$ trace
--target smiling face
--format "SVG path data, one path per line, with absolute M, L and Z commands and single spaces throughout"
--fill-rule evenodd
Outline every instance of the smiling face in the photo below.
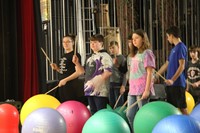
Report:
M 74 41 L 69 37 L 64 37 L 62 42 L 63 46 L 63 47 L 67 53 L 73 51 L 73 49 Z
M 135 33 L 133 33 L 132 37 L 132 41 L 133 45 L 139 49 L 142 45 L 143 43 L 143 38 L 139 35 Z

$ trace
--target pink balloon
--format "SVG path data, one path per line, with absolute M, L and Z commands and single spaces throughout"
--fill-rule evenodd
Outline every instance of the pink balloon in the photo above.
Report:
M 81 133 L 82 131 L 82 129 L 85 123 L 90 117 L 91 116 L 90 112 L 87 107 L 83 104 L 77 101 L 67 101 L 58 106 L 57 111 L 61 113 L 65 120 L 67 129 L 67 133 Z
M 0 107 L 0 133 L 19 133 L 19 113 L 16 107 L 10 104 L 1 104 Z

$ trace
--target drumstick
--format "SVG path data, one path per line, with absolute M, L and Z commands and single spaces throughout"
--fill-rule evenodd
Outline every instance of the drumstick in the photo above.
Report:
M 123 111 L 126 112 L 136 105 L 137 103 L 138 105 L 138 101 L 139 102 L 143 99 L 141 98 L 138 100 L 130 106 L 125 110 Z
M 120 94 L 115 104 L 113 109 L 115 109 L 122 95 L 123 94 Z
M 60 86 L 57 86 L 53 88 L 44 94 L 47 94 L 54 90 L 58 88 Z
M 49 58 L 41 46 L 41 49 L 46 58 L 49 62 L 51 65 L 51 62 Z
M 76 37 L 75 36 L 74 48 L 74 55 L 76 55 L 77 45 L 78 38 Z
M 155 70 L 154 71 L 164 80 L 166 80 L 162 75 Z M 187 80 L 185 81 L 190 85 L 192 85 L 192 83 Z
M 128 102 L 128 99 L 122 106 L 119 111 L 120 112 L 121 112 Z
M 157 74 L 164 80 L 166 80 L 162 75 L 155 70 L 154 70 L 156 73 Z

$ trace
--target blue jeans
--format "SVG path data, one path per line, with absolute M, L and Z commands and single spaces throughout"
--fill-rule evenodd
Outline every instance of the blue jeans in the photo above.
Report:
M 116 87 L 110 87 L 109 96 L 109 103 L 112 108 L 113 108 L 120 94 L 120 86 Z M 122 106 L 124 102 L 124 93 L 120 98 L 118 102 L 116 107 Z
M 133 127 L 134 118 L 136 114 L 139 109 L 140 108 L 147 103 L 148 103 L 149 99 L 146 99 L 142 100 L 137 104 L 128 110 L 127 109 L 126 116 L 127 116 L 132 132 L 133 130 L 134 132 Z M 127 101 L 128 99 L 128 104 L 127 108 L 133 104 L 142 97 L 141 96 L 141 95 L 136 96 L 134 95 L 128 95 Z
M 88 103 L 90 107 L 90 111 L 92 115 L 98 111 L 107 107 L 108 102 L 108 98 L 106 97 L 102 97 L 92 96 L 88 96 Z

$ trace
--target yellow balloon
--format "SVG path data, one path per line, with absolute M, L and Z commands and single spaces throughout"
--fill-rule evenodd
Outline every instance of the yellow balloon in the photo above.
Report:
M 20 119 L 22 126 L 27 116 L 33 111 L 40 108 L 47 107 L 55 109 L 61 104 L 56 98 L 50 95 L 44 94 L 40 94 L 36 95 L 28 99 L 23 105 L 20 112 Z
M 193 109 L 195 105 L 195 102 L 193 97 L 190 93 L 186 91 L 185 95 L 186 97 L 187 108 L 188 114 L 189 112 L 190 114 Z

